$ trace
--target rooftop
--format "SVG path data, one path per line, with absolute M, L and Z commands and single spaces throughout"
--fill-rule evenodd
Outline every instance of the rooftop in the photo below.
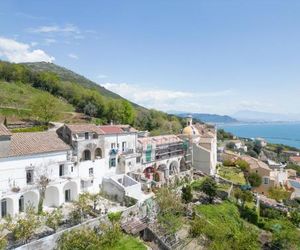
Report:
M 99 134 L 104 134 L 104 131 L 98 126 L 94 124 L 66 124 L 66 128 L 67 126 L 71 131 L 72 133 L 76 133 L 93 132 Z
M 122 129 L 121 125 L 101 125 L 103 126 L 99 126 L 99 130 L 100 128 L 104 133 L 105 134 L 120 134 L 125 132 L 126 131 Z
M 300 156 L 291 156 L 290 159 L 290 161 L 296 163 L 300 163 Z
M 28 155 L 44 153 L 53 152 L 65 151 L 70 150 L 70 146 L 63 142 L 58 136 L 55 131 L 46 131 L 48 132 L 43 132 L 21 133 L 16 133 L 12 134 L 9 152 L 7 155 L 0 155 L 0 157 L 8 157 Z
M 249 163 L 249 167 L 252 169 L 263 168 L 267 170 L 271 170 L 267 164 L 259 160 L 249 156 L 245 155 L 244 155 L 240 157 L 242 158 L 242 159 Z
M 178 136 L 174 135 L 165 135 L 161 136 L 157 136 L 149 137 L 140 138 L 139 137 L 138 142 L 144 145 L 151 144 L 160 145 L 165 144 L 169 144 L 178 142 L 182 142 L 182 141 Z

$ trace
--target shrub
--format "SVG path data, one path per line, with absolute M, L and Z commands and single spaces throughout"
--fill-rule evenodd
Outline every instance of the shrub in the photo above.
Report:
M 257 225 L 258 223 L 258 215 L 255 209 L 256 208 L 250 209 L 250 208 L 246 206 L 247 207 L 241 207 L 239 211 L 240 211 L 240 216 L 244 219 L 253 224 Z
M 49 227 L 56 231 L 61 222 L 63 217 L 60 209 L 55 209 L 50 213 L 46 213 L 46 220 L 45 224 Z
M 254 187 L 258 187 L 262 184 L 262 180 L 261 176 L 256 173 L 250 173 L 248 177 L 248 180 L 251 186 Z
M 201 186 L 201 191 L 202 191 L 207 195 L 209 196 L 210 200 L 210 202 L 212 202 L 217 193 L 217 185 L 215 181 L 210 177 L 206 177 Z
M 185 185 L 187 186 L 183 186 L 182 189 L 182 195 L 181 197 L 184 202 L 187 203 L 191 202 L 193 197 L 191 190 L 192 190 L 190 185 Z

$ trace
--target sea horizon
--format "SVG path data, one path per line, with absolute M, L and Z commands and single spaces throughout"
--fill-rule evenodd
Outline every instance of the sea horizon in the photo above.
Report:
M 251 138 L 255 138 L 260 137 L 265 139 L 268 143 L 282 144 L 286 145 L 300 149 L 300 122 L 237 122 L 239 123 L 217 124 L 217 128 L 223 128 L 225 131 L 230 132 L 239 137 Z

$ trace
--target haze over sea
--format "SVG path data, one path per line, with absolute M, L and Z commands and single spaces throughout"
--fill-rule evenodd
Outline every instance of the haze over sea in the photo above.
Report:
M 249 138 L 253 138 L 260 137 L 265 138 L 268 142 L 272 143 L 283 144 L 299 148 L 300 150 L 300 122 L 295 123 L 246 123 L 230 124 L 226 124 L 218 125 L 218 128 L 222 128 L 226 131 L 230 132 L 237 136 Z

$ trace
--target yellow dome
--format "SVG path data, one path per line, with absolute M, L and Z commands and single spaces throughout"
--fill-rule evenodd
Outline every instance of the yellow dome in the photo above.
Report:
M 182 132 L 183 134 L 188 135 L 199 135 L 199 133 L 197 129 L 192 125 L 185 127 Z

